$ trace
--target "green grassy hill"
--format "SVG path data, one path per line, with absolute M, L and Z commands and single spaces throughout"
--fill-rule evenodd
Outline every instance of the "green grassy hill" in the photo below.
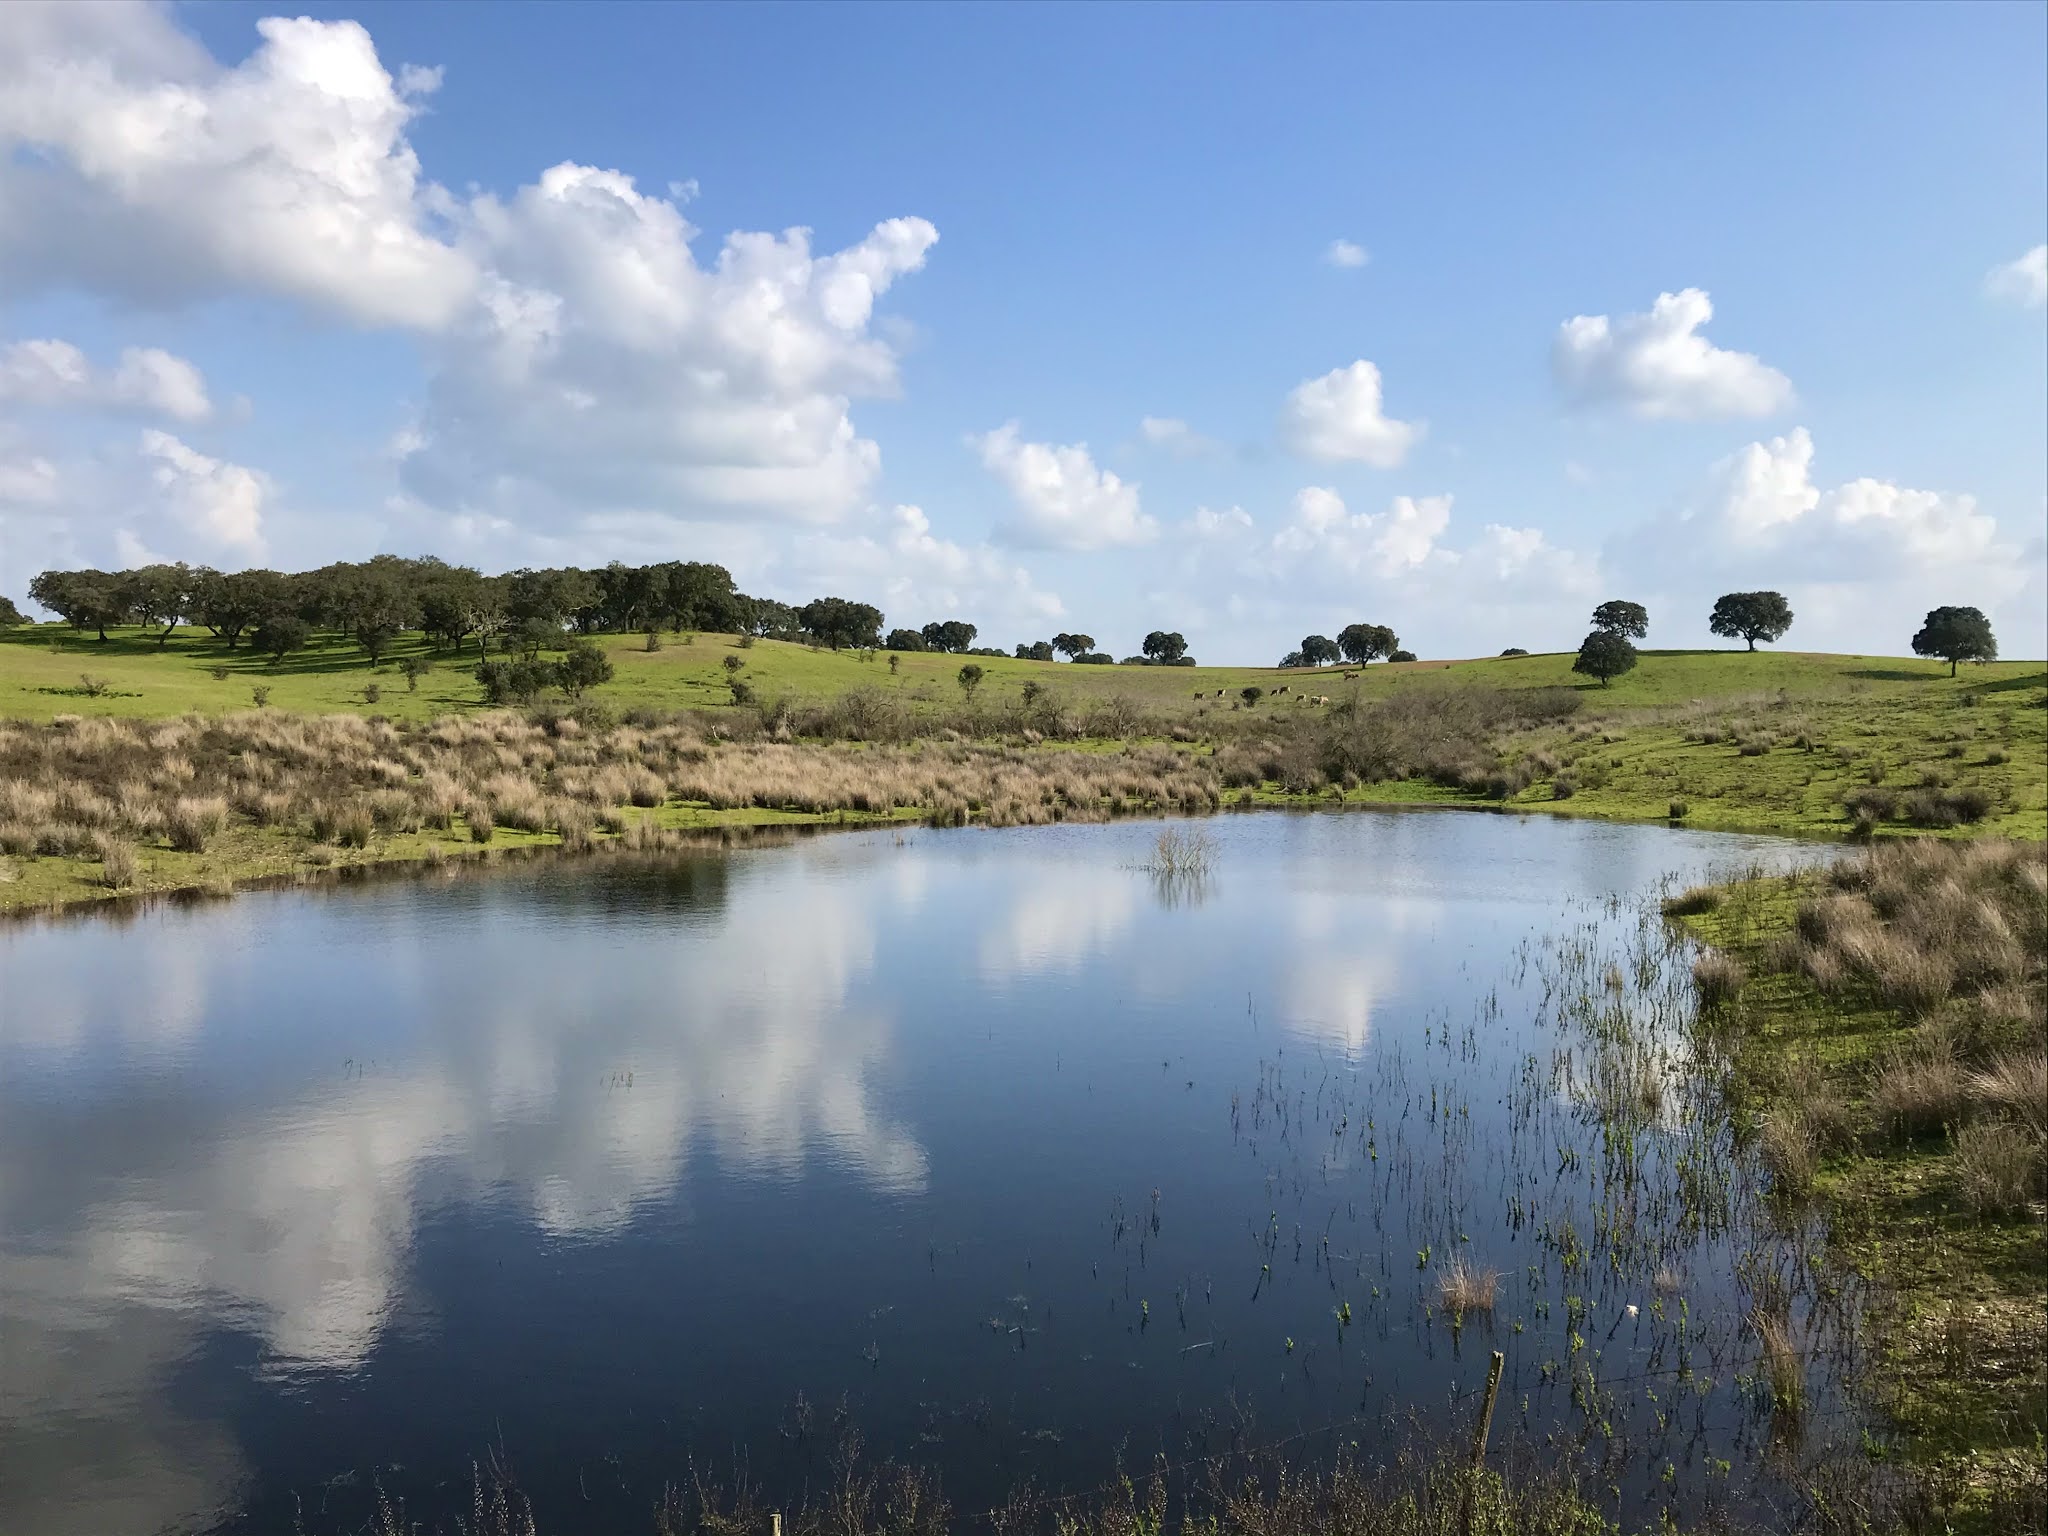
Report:
M 1621 710 L 1787 693 L 1793 699 L 1925 702 L 1954 693 L 2038 689 L 2048 680 L 2041 662 L 2004 662 L 1967 668 L 1952 681 L 1944 664 L 1916 659 L 1771 651 L 1644 651 L 1640 666 L 1605 690 L 1571 673 L 1572 653 L 1283 671 L 1250 667 L 1094 667 L 1001 658 L 902 653 L 892 673 L 887 654 L 836 652 L 765 639 L 742 649 L 730 635 L 664 636 L 662 650 L 648 653 L 640 635 L 602 637 L 617 676 L 592 694 L 619 709 L 731 708 L 723 660 L 735 655 L 759 699 L 819 700 L 862 686 L 897 690 L 910 700 L 944 706 L 960 702 L 957 673 L 968 660 L 984 669 L 983 697 L 1017 693 L 1031 679 L 1081 700 L 1123 693 L 1159 710 L 1227 709 L 1245 686 L 1339 697 L 1354 686 L 1366 693 L 1420 685 L 1477 685 L 1513 689 L 1563 685 L 1583 689 L 1602 709 Z M 158 716 L 249 708 L 255 687 L 269 688 L 270 707 L 309 712 L 352 711 L 412 719 L 482 704 L 473 648 L 456 658 L 412 638 L 373 668 L 354 643 L 328 635 L 279 666 L 243 647 L 232 651 L 203 630 L 181 629 L 160 647 L 152 630 L 116 629 L 104 643 L 55 623 L 0 634 L 0 717 L 44 720 L 64 713 Z M 426 658 L 433 668 L 411 693 L 394 662 L 407 654 Z M 374 705 L 363 695 L 366 685 L 379 690 Z

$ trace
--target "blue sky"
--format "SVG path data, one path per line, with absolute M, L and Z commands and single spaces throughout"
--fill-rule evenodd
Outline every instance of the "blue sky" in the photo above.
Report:
M 1261 661 L 1357 618 L 1390 623 L 1424 655 L 1571 647 L 1601 597 L 1648 601 L 1656 645 L 1699 644 L 1719 590 L 1778 586 L 1800 612 L 1788 645 L 1897 652 L 1935 603 L 1985 606 L 2012 656 L 2046 652 L 2048 8 L 1978 7 L 317 7 L 279 30 L 266 7 L 36 8 L 0 14 L 0 578 L 14 597 L 42 565 L 168 558 L 292 566 L 392 549 L 508 566 L 611 558 L 717 557 L 753 592 L 869 597 L 902 624 L 960 615 L 1002 644 L 1080 628 L 1122 655 L 1151 627 L 1180 628 L 1204 661 Z M 809 228 L 808 250 L 764 246 L 719 278 L 729 235 Z

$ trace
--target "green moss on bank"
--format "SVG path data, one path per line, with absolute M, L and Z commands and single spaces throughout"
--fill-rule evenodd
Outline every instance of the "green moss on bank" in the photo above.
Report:
M 2039 1104 L 2016 1111 L 1983 1100 L 1981 1070 L 2044 1050 L 2040 849 L 2015 851 L 2017 878 L 1992 874 L 1994 849 L 1926 848 L 1864 857 L 1862 873 L 1756 877 L 1674 902 L 1688 928 L 1741 966 L 1749 979 L 1708 1024 L 1728 1054 L 1730 1109 L 1742 1133 L 1791 1128 L 1818 1152 L 1810 1197 L 1826 1216 L 1830 1262 L 1869 1281 L 1867 1392 L 1897 1428 L 1897 1450 L 1915 1475 L 1937 1528 L 1985 1532 L 2040 1528 L 2048 1507 L 2042 1448 L 2048 1432 L 2048 1226 L 2044 1226 Z M 1970 1193 L 1964 1146 L 1973 1126 L 2015 1125 L 2033 1144 L 2031 1199 L 2023 1209 L 1989 1212 Z M 1886 1073 L 1908 1063 L 1951 1064 L 1960 1091 L 1932 1125 L 1901 1131 L 1895 1082 L 1888 1099 Z M 1945 999 L 1902 1006 L 1893 1000 L 1916 957 L 1946 959 L 1956 978 Z M 1838 980 L 1831 971 L 1832 956 L 1867 954 L 1875 959 Z M 1829 918 L 1857 930 L 1828 937 Z M 1778 1179 L 1797 1196 L 1795 1169 Z

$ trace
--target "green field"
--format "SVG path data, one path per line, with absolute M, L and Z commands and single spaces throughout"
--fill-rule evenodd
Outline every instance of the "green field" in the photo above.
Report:
M 2039 662 L 2003 662 L 1962 669 L 1919 659 L 1740 650 L 1644 652 L 1639 666 L 1607 688 L 1573 675 L 1569 653 L 1319 669 L 1098 667 L 988 657 L 842 652 L 699 633 L 668 637 L 651 653 L 640 635 L 604 638 L 617 675 L 587 697 L 612 712 L 693 710 L 742 723 L 762 705 L 822 703 L 861 689 L 897 701 L 936 735 L 953 724 L 987 737 L 993 711 L 1019 703 L 1032 682 L 1084 718 L 1091 705 L 1120 697 L 1141 711 L 1140 735 L 1173 736 L 1193 755 L 1280 751 L 1342 712 L 1302 706 L 1301 696 L 1366 704 L 1417 689 L 1575 690 L 1581 709 L 1553 725 L 1504 732 L 1492 742 L 1507 781 L 1488 790 L 1409 774 L 1365 783 L 1308 781 L 1274 768 L 1239 792 L 1255 802 L 1458 805 L 1630 820 L 1675 820 L 1705 828 L 1838 836 L 1852 828 L 1842 797 L 1877 792 L 1901 802 L 1874 831 L 1938 830 L 2048 837 L 2048 670 Z M 148 630 L 116 629 L 105 643 L 49 623 L 0 636 L 0 716 L 43 722 L 65 715 L 149 717 L 246 711 L 261 687 L 271 709 L 312 714 L 350 712 L 408 721 L 485 708 L 472 650 L 454 658 L 410 637 L 375 668 L 352 642 L 328 635 L 281 666 L 188 628 L 161 645 Z M 1915 797 L 1976 796 L 1982 806 L 1947 826 L 1909 811 Z M 970 719 L 956 675 L 968 660 L 985 671 Z M 737 659 L 756 703 L 734 705 L 726 660 Z M 1098 722 L 1096 739 L 1049 741 L 1037 751 L 1105 750 Z M 432 664 L 412 691 L 396 663 L 409 654 Z M 1253 685 L 1264 691 L 1254 706 L 1239 695 Z
M 1971 666 L 1951 681 L 1946 664 L 1921 659 L 1741 650 L 1643 651 L 1641 665 L 1605 689 L 1571 673 L 1572 653 L 1293 670 L 1247 667 L 1095 667 L 990 657 L 902 653 L 892 673 L 886 653 L 838 652 L 765 639 L 744 648 L 729 634 L 665 635 L 661 651 L 647 652 L 641 635 L 598 637 L 616 667 L 616 678 L 591 694 L 619 708 L 688 709 L 732 708 L 723 660 L 736 655 L 758 698 L 818 701 L 860 687 L 887 688 L 941 708 L 961 702 L 957 673 L 967 661 L 984 668 L 983 697 L 1017 693 L 1033 679 L 1084 700 L 1122 693 L 1160 710 L 1226 710 L 1246 685 L 1339 698 L 1354 686 L 1370 697 L 1385 689 L 1450 684 L 1516 689 L 1555 686 L 1579 687 L 1604 712 L 1788 693 L 1793 700 L 1925 703 L 1969 691 L 2011 692 L 2048 687 L 2042 662 L 2017 661 Z M 242 646 L 232 651 L 204 630 L 182 628 L 160 647 L 153 630 L 112 629 L 105 643 L 53 622 L 0 634 L 0 717 L 46 720 L 62 713 L 158 716 L 249 708 L 253 687 L 269 687 L 271 707 L 307 712 L 356 711 L 411 719 L 483 704 L 473 647 L 457 657 L 408 636 L 375 668 L 352 641 L 326 634 L 280 666 Z M 409 654 L 432 662 L 431 671 L 411 693 L 394 663 Z M 96 697 L 81 684 L 88 676 L 107 685 Z M 1257 709 L 1287 708 L 1286 699 L 1266 698 Z M 374 707 L 362 698 L 366 684 L 381 691 Z

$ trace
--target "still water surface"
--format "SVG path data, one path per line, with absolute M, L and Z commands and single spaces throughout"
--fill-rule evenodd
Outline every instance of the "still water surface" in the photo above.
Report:
M 1491 815 L 1234 816 L 1205 824 L 1218 856 L 1205 884 L 1163 884 L 1141 870 L 1158 825 L 840 835 L 728 855 L 543 862 L 494 875 L 248 895 L 226 904 L 0 930 L 0 1528 L 13 1536 L 225 1529 L 358 1528 L 379 1485 L 428 1518 L 461 1507 L 473 1457 L 507 1461 L 554 1528 L 620 1529 L 692 1458 L 790 1486 L 817 1475 L 835 1411 L 851 1415 L 872 1449 L 937 1466 L 960 1507 L 990 1502 L 1015 1478 L 1077 1488 L 1128 1462 L 1337 1426 L 1370 1449 L 1408 1420 L 1466 1426 L 1489 1349 L 1508 1353 L 1500 1433 L 1587 1439 L 1567 1381 L 1577 1358 L 1613 1396 L 1598 1412 L 1627 1515 L 1744 1485 L 1756 1417 L 1729 1369 L 1713 1390 L 1645 1395 L 1674 1357 L 1675 1297 L 1652 1293 L 1646 1249 L 1563 1268 L 1541 1232 L 1599 1225 L 1599 1130 L 1557 1083 L 1559 947 L 1641 943 L 1629 897 L 1744 860 L 1812 856 L 1774 841 Z M 1726 1238 L 1663 1235 L 1660 1264 L 1681 1275 L 1693 1334 L 1736 1349 L 1741 1315 Z M 1449 1254 L 1502 1272 L 1494 1316 L 1454 1332 L 1434 1303 Z

